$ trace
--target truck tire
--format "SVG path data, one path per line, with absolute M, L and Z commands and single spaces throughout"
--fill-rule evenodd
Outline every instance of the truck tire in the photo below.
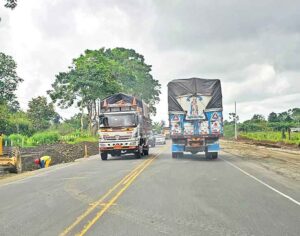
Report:
M 212 153 L 206 151 L 205 154 L 205 158 L 208 159 L 212 159 Z
M 144 156 L 149 155 L 149 146 L 148 148 L 143 150 L 143 155 L 146 155 Z
M 182 158 L 183 157 L 183 153 L 181 152 L 172 152 L 172 158 Z
M 140 159 L 141 157 L 141 153 L 139 151 L 135 153 L 135 157 L 136 159 Z
M 218 152 L 214 152 L 212 153 L 211 154 L 211 158 L 213 159 L 217 159 L 218 157 Z
M 143 150 L 141 146 L 140 147 L 139 145 L 138 150 L 135 154 L 135 158 L 138 159 L 140 159 L 143 153 Z
M 101 156 L 102 161 L 103 160 L 107 160 L 108 154 L 106 153 L 102 153 L 100 154 Z

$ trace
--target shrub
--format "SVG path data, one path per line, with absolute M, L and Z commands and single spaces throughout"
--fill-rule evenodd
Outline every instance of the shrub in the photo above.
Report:
M 60 140 L 60 136 L 59 136 L 58 132 L 53 132 L 53 131 L 51 132 L 43 132 L 37 133 L 32 136 L 29 141 L 30 141 L 32 145 L 50 144 L 52 144 L 58 142 Z
M 13 144 L 13 146 L 22 146 L 26 144 L 27 136 L 26 136 L 19 134 L 12 134 L 7 137 L 9 138 L 5 140 L 7 140 L 9 144 Z

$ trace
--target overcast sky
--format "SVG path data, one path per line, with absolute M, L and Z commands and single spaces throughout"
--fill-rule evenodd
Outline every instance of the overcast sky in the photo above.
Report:
M 26 109 L 28 100 L 39 95 L 45 95 L 59 72 L 67 70 L 73 58 L 77 57 L 86 49 L 97 49 L 103 47 L 123 47 L 132 48 L 146 57 L 146 63 L 153 65 L 153 76 L 162 83 L 161 103 L 157 106 L 158 114 L 155 120 L 167 119 L 167 95 L 166 84 L 173 79 L 194 77 L 222 79 L 224 110 L 225 116 L 232 112 L 235 99 L 238 104 L 238 112 L 242 120 L 249 119 L 255 112 L 266 115 L 272 111 L 278 112 L 300 106 L 300 0 L 254 0 L 250 1 L 232 0 L 188 0 L 155 0 L 151 1 L 123 0 L 20 0 L 16 9 L 12 11 L 0 5 L 0 51 L 13 56 L 18 65 L 18 75 L 24 79 L 18 90 L 18 95 L 22 108 Z M 76 109 L 60 111 L 65 117 L 71 116 Z

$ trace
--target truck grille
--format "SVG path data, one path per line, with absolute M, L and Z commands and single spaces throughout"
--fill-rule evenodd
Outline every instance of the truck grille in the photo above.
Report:
M 117 136 L 104 136 L 104 139 L 107 140 L 127 140 L 131 138 L 131 136 L 129 135 L 119 135 L 121 136 L 115 135 Z

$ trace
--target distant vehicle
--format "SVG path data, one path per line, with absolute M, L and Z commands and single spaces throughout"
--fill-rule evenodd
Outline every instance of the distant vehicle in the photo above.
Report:
M 120 156 L 129 153 L 133 153 L 136 158 L 141 158 L 142 155 L 149 155 L 149 145 L 148 141 L 150 132 L 150 120 L 148 110 L 148 106 L 142 101 L 133 96 L 127 95 L 122 93 L 118 93 L 104 99 L 101 103 L 101 113 L 99 117 L 99 146 L 101 158 L 103 160 L 107 160 L 108 154 L 115 156 Z
M 205 152 L 206 159 L 214 159 L 218 157 L 219 145 L 219 139 L 223 134 L 222 92 L 220 80 L 214 79 L 216 80 L 193 78 L 188 79 L 179 79 L 169 82 L 168 87 L 168 109 L 169 115 L 170 133 L 172 141 L 172 157 L 174 158 L 182 156 L 184 152 L 190 152 L 193 154 L 200 152 Z
M 155 134 L 155 139 L 156 141 L 155 142 L 157 145 L 162 144 L 166 144 L 166 139 L 164 135 L 160 134 L 156 135 Z
M 168 127 L 164 127 L 163 129 L 163 133 L 166 139 L 170 139 L 170 128 Z
M 154 134 L 151 132 L 149 136 L 149 138 L 148 143 L 150 147 L 155 147 L 156 143 L 156 139 Z

